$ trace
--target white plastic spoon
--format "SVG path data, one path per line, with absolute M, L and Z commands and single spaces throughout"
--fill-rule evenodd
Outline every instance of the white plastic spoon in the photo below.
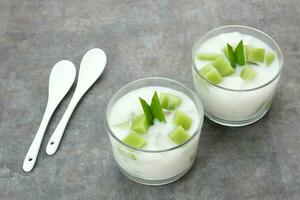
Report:
M 78 82 L 73 96 L 68 107 L 59 123 L 51 137 L 46 147 L 46 151 L 48 155 L 53 155 L 57 150 L 59 145 L 65 129 L 70 117 L 76 106 L 82 97 L 91 86 L 92 86 L 102 73 L 105 67 L 107 59 L 104 51 L 100 49 L 95 48 L 88 51 L 84 56 L 81 62 L 80 67 L 78 78 Z
M 76 74 L 76 69 L 73 63 L 67 60 L 62 60 L 55 64 L 50 74 L 49 83 L 49 89 L 47 105 L 41 123 L 32 143 L 25 157 L 23 164 L 23 170 L 26 172 L 30 172 L 33 168 L 35 164 L 40 147 L 46 128 L 51 117 L 56 108 L 60 102 L 69 90 L 74 82 Z

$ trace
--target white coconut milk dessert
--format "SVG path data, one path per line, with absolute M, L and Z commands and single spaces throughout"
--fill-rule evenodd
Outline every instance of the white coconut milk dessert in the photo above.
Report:
M 267 35 L 257 30 L 248 27 L 236 26 L 221 27 L 209 32 L 201 39 L 196 44 L 193 49 L 193 80 L 195 89 L 203 104 L 206 116 L 216 122 L 224 125 L 233 126 L 241 126 L 252 123 L 262 117 L 268 110 L 271 104 L 277 85 L 283 62 L 281 51 L 275 42 Z
M 122 170 L 126 175 L 135 180 L 147 184 L 163 184 L 174 181 L 185 173 L 193 164 L 196 154 L 200 132 L 199 127 L 201 128 L 203 117 L 203 112 L 195 102 L 183 92 L 171 88 L 157 85 L 159 86 L 148 86 L 136 88 L 121 96 L 112 104 L 107 117 L 110 134 L 110 138 L 115 159 Z

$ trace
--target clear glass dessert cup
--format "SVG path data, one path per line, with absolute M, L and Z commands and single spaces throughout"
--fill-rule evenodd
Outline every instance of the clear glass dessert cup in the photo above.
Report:
M 176 81 L 170 79 L 155 77 L 150 77 L 148 78 L 140 79 L 127 84 L 114 94 L 109 101 L 105 112 L 106 126 L 111 144 L 114 157 L 121 171 L 129 178 L 139 183 L 150 185 L 161 185 L 170 183 L 182 177 L 192 166 L 196 157 L 198 147 L 198 143 L 204 118 L 203 110 L 201 102 L 197 95 L 191 90 Z M 147 86 L 156 86 L 167 87 L 183 93 L 193 101 L 198 111 L 199 117 L 199 123 L 196 130 L 186 142 L 180 145 L 171 148 L 158 150 L 146 150 L 133 148 L 127 145 L 114 134 L 110 125 L 109 120 L 110 112 L 116 101 L 129 92 L 136 89 Z
M 227 126 L 236 127 L 247 125 L 255 122 L 264 116 L 271 106 L 273 97 L 276 91 L 283 65 L 283 55 L 277 43 L 269 36 L 263 32 L 250 27 L 237 25 L 231 25 L 227 26 L 222 26 L 214 29 L 208 32 L 196 42 L 192 50 L 192 73 L 194 88 L 201 100 L 204 108 L 204 112 L 207 117 L 216 123 Z M 261 40 L 271 47 L 276 53 L 279 65 L 279 71 L 270 81 L 260 86 L 255 88 L 242 90 L 225 88 L 209 81 L 199 74 L 195 62 L 197 48 L 207 40 L 222 33 L 229 33 L 231 32 L 239 32 L 243 34 L 247 34 L 255 37 Z

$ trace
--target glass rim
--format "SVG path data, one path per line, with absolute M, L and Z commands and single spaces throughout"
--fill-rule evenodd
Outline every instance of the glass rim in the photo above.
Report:
M 248 26 L 240 25 L 227 25 L 223 26 L 220 26 L 213 29 L 207 32 L 201 37 L 197 40 L 192 49 L 192 64 L 193 68 L 197 74 L 201 78 L 205 81 L 214 86 L 221 89 L 236 92 L 242 92 L 253 91 L 264 87 L 270 84 L 277 79 L 280 75 L 283 67 L 284 59 L 282 52 L 279 46 L 274 39 L 267 34 L 260 30 Z M 215 31 L 222 29 L 224 29 L 225 28 L 243 28 L 252 30 L 257 32 L 263 35 L 269 39 L 274 44 L 277 49 L 276 51 L 282 58 L 282 60 L 279 71 L 277 73 L 271 80 L 257 87 L 252 88 L 248 89 L 232 89 L 221 86 L 211 82 L 211 81 L 208 80 L 200 74 L 195 63 L 195 58 L 196 48 L 199 42 L 201 42 L 203 39 L 204 38 L 208 36 Z
M 147 78 L 143 78 L 132 81 L 123 86 L 109 98 L 107 105 L 106 103 L 105 114 L 105 123 L 107 130 L 112 137 L 118 142 L 127 147 L 136 151 L 147 153 L 159 153 L 171 151 L 179 148 L 189 143 L 196 135 L 201 134 L 201 129 L 203 124 L 204 118 L 204 111 L 202 103 L 198 96 L 190 89 L 184 85 L 177 81 L 168 78 L 160 77 L 145 77 Z M 199 117 L 200 115 L 200 120 L 198 125 L 197 128 L 189 139 L 183 143 L 170 148 L 158 150 L 148 150 L 132 147 L 126 144 L 114 134 L 110 126 L 108 118 L 109 116 L 109 111 L 110 113 L 109 107 L 112 106 L 112 100 L 122 91 L 128 87 L 142 81 L 146 81 L 149 80 L 159 80 L 168 81 L 176 84 L 188 91 L 195 99 L 191 99 L 199 111 L 198 110 Z M 201 116 L 201 112 L 202 110 L 202 114 Z

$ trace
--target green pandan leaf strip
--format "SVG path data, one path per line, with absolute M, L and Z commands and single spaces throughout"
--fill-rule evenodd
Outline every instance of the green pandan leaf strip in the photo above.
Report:
M 144 113 L 149 125 L 153 125 L 154 124 L 154 120 L 156 117 L 159 121 L 164 122 L 166 122 L 165 116 L 163 110 L 158 96 L 156 90 L 152 98 L 151 103 L 149 106 L 146 101 L 144 99 L 140 98 L 140 102 L 144 111 Z
M 234 55 L 235 53 L 236 62 L 240 65 L 245 65 L 245 57 L 244 48 L 243 41 L 241 40 L 235 50 Z
M 151 104 L 150 108 L 151 106 L 152 115 L 153 113 L 154 118 L 156 118 L 160 121 L 162 122 L 166 122 L 165 116 L 161 106 L 159 98 L 156 91 L 155 92 L 152 98 Z
M 146 118 L 149 124 L 152 125 L 154 124 L 154 118 L 153 114 L 151 110 L 151 108 L 144 99 L 140 98 L 139 98 Z
M 234 51 L 231 45 L 227 43 L 227 47 L 229 60 L 232 67 L 235 68 L 236 66 L 236 61 Z
M 228 60 L 229 60 L 229 55 L 227 45 L 223 50 L 223 52 Z

